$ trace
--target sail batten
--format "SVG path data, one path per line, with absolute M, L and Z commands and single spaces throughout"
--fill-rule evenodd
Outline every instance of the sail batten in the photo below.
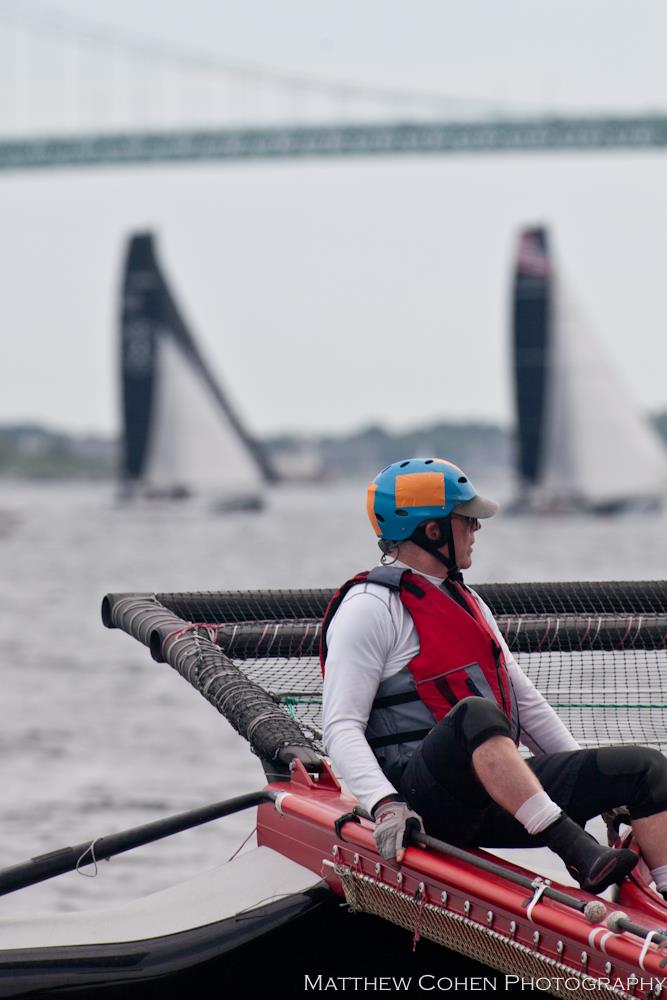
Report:
M 125 268 L 121 325 L 121 356 L 124 430 L 123 479 L 127 490 L 150 496 L 181 496 L 202 492 L 221 501 L 246 499 L 258 503 L 264 482 L 275 478 L 260 448 L 244 428 L 203 357 L 174 300 L 157 262 L 150 233 L 131 238 Z

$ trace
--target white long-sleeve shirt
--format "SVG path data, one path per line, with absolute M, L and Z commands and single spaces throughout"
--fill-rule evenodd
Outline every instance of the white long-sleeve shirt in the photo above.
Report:
M 419 641 L 415 626 L 398 593 L 380 585 L 364 583 L 354 586 L 349 590 L 329 625 L 326 636 L 328 650 L 323 689 L 323 735 L 328 754 L 353 795 L 369 810 L 382 798 L 397 791 L 384 775 L 364 733 L 379 684 L 404 668 L 419 652 Z M 518 705 L 522 743 L 535 754 L 580 749 L 573 736 L 520 667 L 510 652 L 487 605 L 472 591 L 475 598 L 501 646 Z M 444 582 L 437 577 L 425 576 L 438 587 Z

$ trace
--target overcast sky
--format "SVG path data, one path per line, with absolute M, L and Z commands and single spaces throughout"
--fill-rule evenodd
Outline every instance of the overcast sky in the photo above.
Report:
M 250 427 L 258 432 L 353 429 L 371 421 L 402 429 L 437 419 L 512 421 L 508 344 L 509 285 L 516 234 L 525 223 L 546 223 L 588 322 L 593 325 L 642 410 L 667 408 L 664 277 L 667 261 L 667 152 L 409 158 L 157 167 L 1 174 L 0 421 L 35 420 L 74 430 L 117 430 L 116 332 L 118 284 L 125 238 L 138 228 L 156 231 L 165 270 L 203 349 Z M 61 0 L 51 4 L 0 0 L 0 132 L 16 132 L 192 123 L 325 114 L 324 103 L 278 92 L 268 101 L 233 79 L 197 80 L 171 64 L 138 66 L 129 58 L 52 31 L 39 39 L 26 20 L 54 9 L 178 49 L 307 77 L 449 96 L 452 113 L 481 110 L 667 111 L 667 7 L 656 0 L 542 3 L 538 0 L 398 2 L 293 2 L 130 0 Z

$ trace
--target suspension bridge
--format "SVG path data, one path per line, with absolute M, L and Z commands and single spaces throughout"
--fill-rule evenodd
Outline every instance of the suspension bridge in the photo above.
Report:
M 151 163 L 379 156 L 658 149 L 667 148 L 667 114 L 634 114 L 576 115 L 503 107 L 483 97 L 464 98 L 310 78 L 266 67 L 242 64 L 206 52 L 192 51 L 72 15 L 33 0 L 18 0 L 0 9 L 0 171 Z

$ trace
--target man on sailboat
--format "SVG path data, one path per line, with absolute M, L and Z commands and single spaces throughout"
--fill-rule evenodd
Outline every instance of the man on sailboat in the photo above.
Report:
M 582 887 L 594 893 L 622 880 L 638 861 L 634 852 L 604 847 L 582 829 L 587 819 L 623 805 L 628 808 L 635 836 L 659 890 L 667 892 L 667 760 L 656 750 L 633 746 L 583 750 L 512 656 L 487 605 L 463 583 L 461 571 L 469 568 L 480 520 L 494 516 L 499 505 L 481 496 L 461 469 L 446 460 L 413 458 L 389 465 L 368 487 L 367 511 L 382 552 L 381 565 L 348 581 L 334 594 L 322 626 L 324 744 L 348 786 L 376 820 L 375 839 L 382 857 L 401 860 L 412 829 L 424 825 L 429 833 L 459 844 L 494 847 L 547 846 L 560 856 Z M 518 750 L 521 741 L 534 755 L 525 761 Z

